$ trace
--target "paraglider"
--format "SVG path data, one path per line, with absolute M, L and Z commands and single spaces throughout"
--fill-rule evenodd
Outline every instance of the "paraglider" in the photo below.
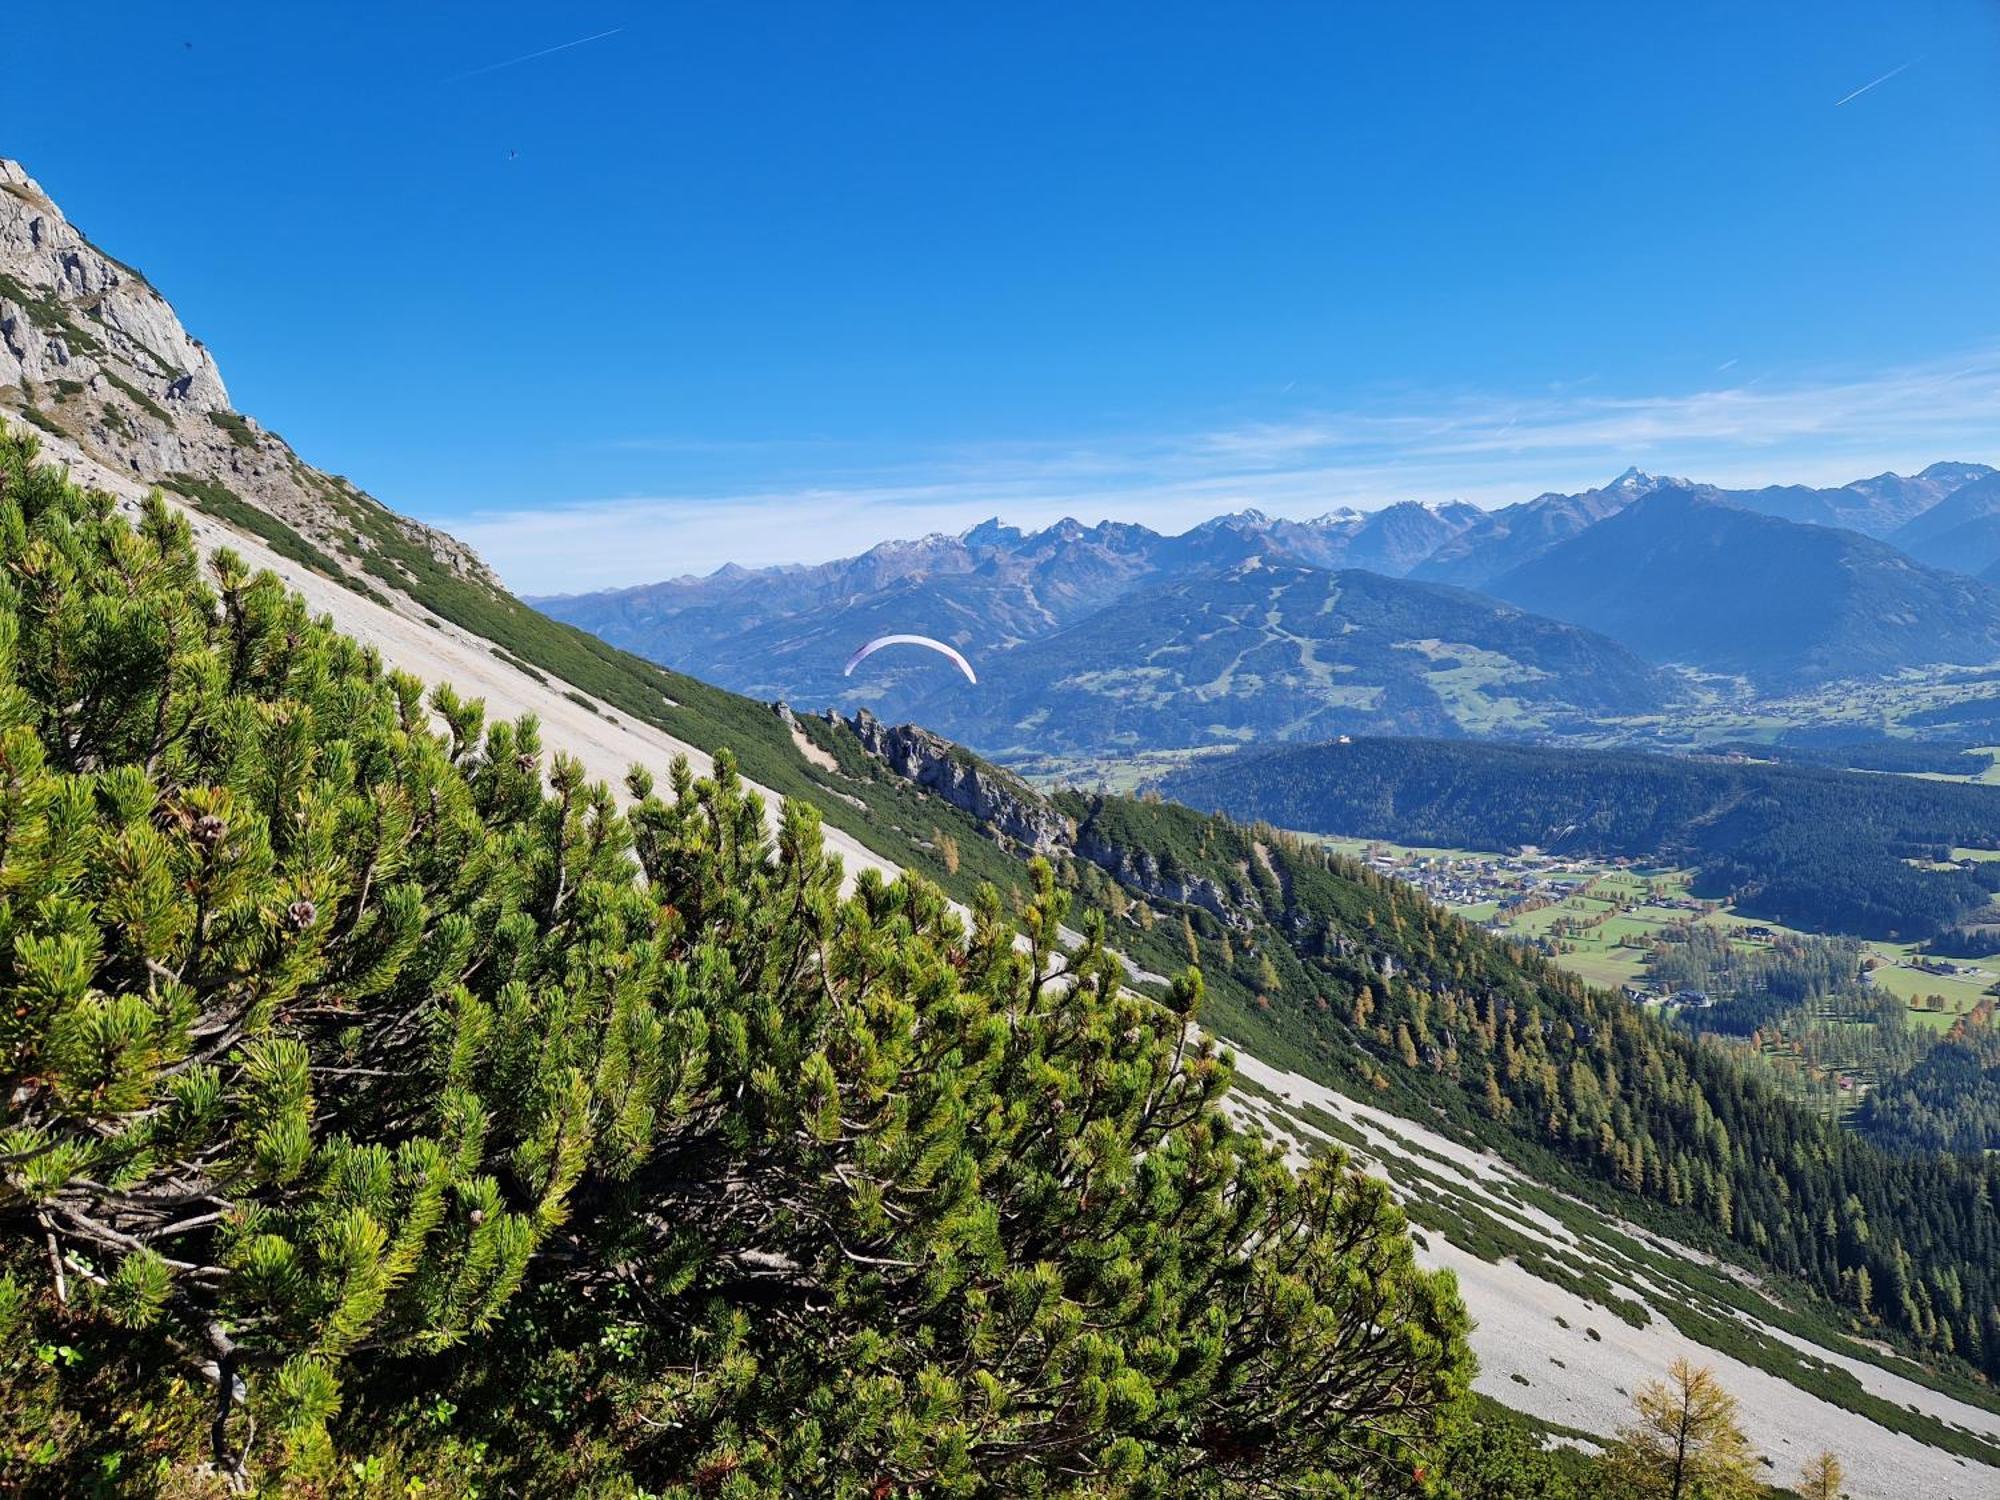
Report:
M 843 676 L 851 676 L 857 665 L 881 648 L 892 645 L 913 645 L 925 647 L 949 658 L 963 673 L 970 683 L 977 684 L 977 677 L 970 663 L 960 652 L 948 644 L 927 636 L 911 634 L 887 634 L 866 642 L 850 657 L 843 669 Z

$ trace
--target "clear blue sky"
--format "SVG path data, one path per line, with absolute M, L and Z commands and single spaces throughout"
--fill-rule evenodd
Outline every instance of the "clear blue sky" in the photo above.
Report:
M 2000 6 L 1985 0 L 1713 4 L 723 4 L 606 4 L 568 6 L 97 4 L 87 25 L 42 6 L 10 16 L 0 139 L 108 251 L 143 267 L 217 353 L 237 404 L 398 507 L 465 532 L 529 591 L 636 581 L 720 562 L 826 555 L 998 511 L 1021 521 L 1117 513 L 1172 526 L 1245 503 L 1293 513 L 1459 493 L 1485 504 L 1608 478 L 1626 463 L 1720 479 L 1834 478 L 1943 456 L 2000 458 Z M 616 27 L 617 33 L 507 67 L 494 65 Z

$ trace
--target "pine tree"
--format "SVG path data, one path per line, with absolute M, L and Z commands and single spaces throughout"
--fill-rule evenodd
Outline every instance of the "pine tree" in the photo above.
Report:
M 1097 914 L 1066 944 L 1071 894 L 1037 861 L 1013 910 L 989 887 L 963 919 L 932 885 L 862 873 L 848 894 L 810 806 L 788 802 L 773 821 L 724 752 L 709 775 L 632 773 L 627 811 L 525 720 L 488 723 L 481 705 L 398 674 L 225 552 L 205 575 L 183 519 L 154 498 L 136 529 L 33 458 L 32 443 L 0 436 L 0 1272 L 0 1334 L 73 1353 L 78 1375 L 0 1375 L 1 1486 L 80 1492 L 126 1461 L 154 1473 L 199 1462 L 270 1490 L 325 1488 L 346 1459 L 376 1456 L 497 1491 L 971 1496 L 1396 1491 L 1471 1376 L 1465 1314 L 1450 1276 L 1422 1271 L 1388 1190 L 1331 1152 L 1300 1172 L 1221 1112 L 1227 1060 L 1193 1033 L 1203 986 L 1192 970 L 1160 1002 L 1130 993 Z M 32 1477 L 3 1455 L 37 1453 Z

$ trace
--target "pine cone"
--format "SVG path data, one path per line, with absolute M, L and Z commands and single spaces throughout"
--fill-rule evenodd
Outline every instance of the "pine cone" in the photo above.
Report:
M 288 909 L 287 915 L 293 930 L 303 932 L 310 928 L 316 919 L 317 913 L 316 906 L 311 900 L 302 898 L 293 902 Z
M 220 844 L 227 834 L 227 823 L 220 817 L 213 814 L 202 815 L 195 823 L 192 832 L 195 841 L 205 847 L 211 849 Z

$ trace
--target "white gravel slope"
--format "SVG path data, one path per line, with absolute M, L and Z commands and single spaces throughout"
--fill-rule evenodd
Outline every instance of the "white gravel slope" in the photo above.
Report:
M 1604 1437 L 1629 1418 L 1631 1394 L 1681 1356 L 1711 1367 L 1741 1403 L 1745 1429 L 1757 1451 L 1771 1462 L 1764 1475 L 1772 1483 L 1791 1484 L 1806 1459 L 1823 1448 L 1837 1452 L 1848 1472 L 1848 1493 L 1857 1500 L 2000 1500 L 2000 1470 L 1925 1445 L 1680 1334 L 1657 1310 L 1647 1326 L 1635 1329 L 1605 1308 L 1531 1274 L 1512 1259 L 1490 1264 L 1426 1231 L 1420 1260 L 1453 1271 L 1476 1325 L 1471 1341 L 1481 1364 L 1475 1388 L 1517 1411 Z M 1390 1131 L 1424 1154 L 1465 1167 L 1476 1180 L 1492 1183 L 1519 1175 L 1501 1159 L 1455 1143 L 1407 1119 L 1346 1098 L 1321 1084 L 1237 1053 L 1238 1074 L 1290 1102 L 1314 1105 L 1369 1137 L 1370 1167 L 1395 1185 L 1398 1148 L 1385 1138 Z M 2000 1415 L 1963 1403 L 1880 1368 L 1766 1329 L 1772 1336 L 1851 1370 L 1871 1393 L 1973 1431 L 2000 1438 Z M 1588 1254 L 1562 1226 L 1518 1204 L 1490 1198 L 1521 1229 Z M 1609 1272 L 1633 1299 L 1658 1307 L 1659 1295 L 1617 1270 Z M 1706 1261 L 1702 1253 L 1646 1233 L 1643 1238 L 1670 1255 Z M 1296 1138 L 1299 1126 L 1287 1115 L 1277 1129 Z

